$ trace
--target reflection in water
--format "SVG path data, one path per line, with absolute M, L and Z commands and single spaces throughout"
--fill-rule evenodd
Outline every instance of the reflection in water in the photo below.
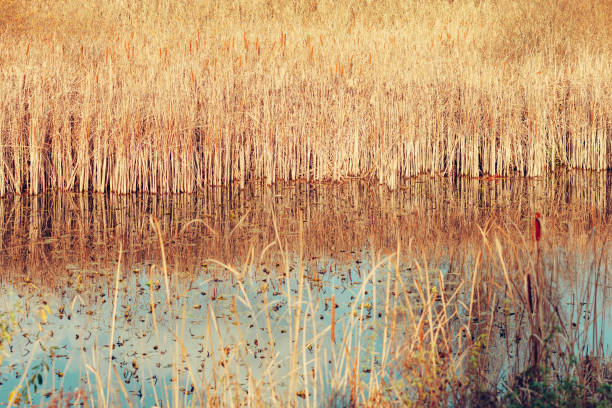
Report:
M 395 191 L 360 181 L 336 185 L 247 186 L 244 190 L 212 189 L 205 194 L 172 196 L 135 195 L 131 196 L 59 194 L 34 197 L 16 196 L 0 200 L 2 317 L 9 322 L 8 311 L 16 311 L 17 332 L 4 349 L 7 355 L 0 369 L 0 401 L 20 384 L 42 398 L 50 390 L 82 388 L 97 403 L 106 402 L 106 389 L 112 389 L 113 402 L 127 398 L 140 405 L 193 401 L 224 405 L 246 398 L 253 403 L 365 401 L 383 388 L 391 400 L 402 400 L 394 387 L 417 364 L 403 355 L 427 355 L 419 348 L 428 342 L 437 348 L 433 364 L 463 366 L 464 350 L 486 334 L 490 355 L 486 365 L 493 384 L 520 371 L 537 348 L 526 334 L 546 335 L 546 318 L 568 323 L 562 348 L 589 343 L 591 352 L 604 346 L 594 321 L 605 328 L 609 296 L 593 300 L 594 293 L 606 293 L 611 249 L 612 177 L 605 174 L 566 173 L 536 180 L 493 180 L 417 178 Z M 159 219 L 169 271 L 166 285 L 159 242 L 149 216 Z M 534 211 L 542 213 L 543 239 L 536 245 L 530 234 Z M 108 374 L 116 387 L 106 387 Z M 591 317 L 592 305 L 601 312 Z
M 436 250 L 434 243 L 443 237 L 442 246 L 481 237 L 478 228 L 492 222 L 498 224 L 515 224 L 525 233 L 535 210 L 541 213 L 548 232 L 588 231 L 612 215 L 612 176 L 602 173 L 567 173 L 546 179 L 528 180 L 493 180 L 418 178 L 410 181 L 400 190 L 392 192 L 383 187 L 362 182 L 353 182 L 337 185 L 296 184 L 266 188 L 251 185 L 243 190 L 211 189 L 207 194 L 189 195 L 131 195 L 127 196 L 58 194 L 32 197 L 16 196 L 0 199 L 0 230 L 2 234 L 0 263 L 4 269 L 36 275 L 44 269 L 57 268 L 69 264 L 106 266 L 116 259 L 121 243 L 126 262 L 159 262 L 159 243 L 148 218 L 152 214 L 160 220 L 168 262 L 184 272 L 199 267 L 203 259 L 211 258 L 229 262 L 243 262 L 252 251 L 256 254 L 276 239 L 273 217 L 275 218 L 280 238 L 290 249 L 297 250 L 298 219 L 303 219 L 305 258 L 331 256 L 342 261 L 351 261 L 354 257 L 351 251 L 371 248 L 375 250 L 396 248 L 398 239 L 404 248 L 411 239 L 421 249 Z

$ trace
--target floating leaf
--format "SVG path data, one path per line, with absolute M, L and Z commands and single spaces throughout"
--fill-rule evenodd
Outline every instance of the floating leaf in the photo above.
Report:
M 18 386 L 9 393 L 8 399 L 8 403 L 11 404 L 20 404 L 21 400 L 21 397 L 20 386 Z
M 46 323 L 47 321 L 47 315 L 45 310 L 43 309 L 45 308 L 41 308 L 39 311 L 39 315 L 42 323 Z

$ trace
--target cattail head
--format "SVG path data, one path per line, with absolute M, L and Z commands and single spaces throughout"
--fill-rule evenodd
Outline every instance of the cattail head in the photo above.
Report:
M 539 241 L 541 238 L 541 224 L 539 218 L 540 220 L 540 213 L 538 212 L 535 213 L 534 226 L 534 237 L 536 241 Z

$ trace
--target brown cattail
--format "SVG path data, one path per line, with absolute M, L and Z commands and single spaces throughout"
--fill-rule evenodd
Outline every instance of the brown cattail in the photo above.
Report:
M 540 241 L 541 237 L 541 224 L 539 219 L 540 217 L 540 213 L 538 212 L 535 213 L 534 226 L 534 238 L 536 241 Z
M 528 302 L 530 310 L 530 313 L 533 313 L 534 309 L 533 304 L 533 296 L 532 287 L 531 274 L 528 273 L 526 278 L 527 280 L 527 286 Z

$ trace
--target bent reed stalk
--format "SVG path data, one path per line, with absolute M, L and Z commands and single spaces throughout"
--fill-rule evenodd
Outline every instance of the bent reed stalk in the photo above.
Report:
M 370 177 L 394 189 L 402 178 L 424 173 L 472 176 L 539 176 L 558 167 L 598 170 L 612 169 L 612 73 L 609 17 L 612 11 L 608 2 L 539 1 L 426 3 L 362 2 L 333 6 L 327 2 L 293 3 L 284 8 L 266 3 L 235 2 L 216 6 L 173 0 L 169 6 L 138 1 L 118 7 L 96 2 L 80 11 L 79 18 L 70 18 L 73 0 L 61 4 L 27 5 L 8 0 L 2 7 L 0 41 L 3 45 L 0 67 L 0 193 L 38 193 L 50 190 L 171 193 L 194 192 L 208 185 L 244 184 L 249 181 L 337 181 L 352 177 Z

